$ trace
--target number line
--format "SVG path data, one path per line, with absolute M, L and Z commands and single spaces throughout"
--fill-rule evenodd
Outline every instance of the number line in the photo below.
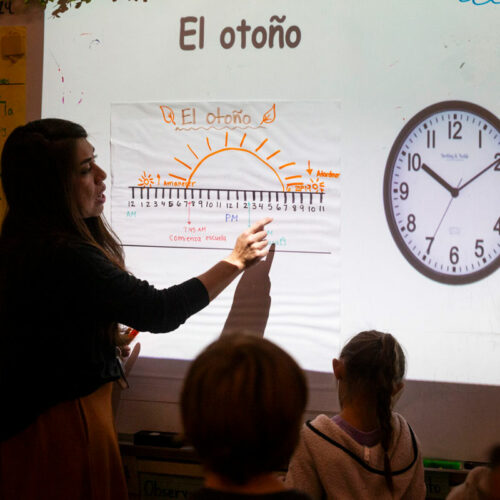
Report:
M 243 193 L 244 199 L 246 202 L 247 195 L 251 194 L 254 200 L 257 193 L 259 194 L 262 201 L 262 194 L 274 194 L 278 202 L 280 194 L 286 202 L 287 196 L 292 196 L 292 202 L 294 202 L 296 196 L 300 196 L 300 201 L 302 204 L 304 195 L 309 196 L 309 203 L 313 203 L 313 198 L 319 197 L 319 203 L 324 203 L 325 192 L 305 192 L 268 190 L 217 188 L 195 188 L 197 187 L 188 188 L 165 186 L 127 186 L 131 191 L 132 199 L 136 199 L 136 190 L 139 190 L 141 200 L 145 191 L 149 200 L 149 190 L 155 189 L 154 195 L 156 199 L 158 196 L 158 190 L 163 191 L 170 191 L 170 199 L 173 191 L 176 192 L 177 199 L 182 198 L 181 192 L 185 192 L 184 199 L 186 196 L 186 192 L 191 190 L 191 198 L 194 199 L 194 191 L 198 192 L 198 197 L 200 200 L 204 191 L 210 200 L 210 192 L 216 192 L 218 197 L 221 191 L 226 193 L 226 199 L 230 201 L 230 194 L 235 192 L 236 200 L 239 200 L 239 193 Z M 186 180 L 173 174 L 168 175 L 181 180 Z
M 200 250 L 198 249 L 208 250 L 212 250 L 229 251 L 233 250 L 233 247 L 202 247 L 180 246 L 158 245 L 129 244 L 123 244 L 122 242 L 121 247 L 159 248 L 183 249 Z M 274 251 L 277 253 L 283 253 L 306 254 L 313 254 L 330 255 L 333 253 L 330 251 L 320 251 L 298 250 L 287 250 L 275 249 Z

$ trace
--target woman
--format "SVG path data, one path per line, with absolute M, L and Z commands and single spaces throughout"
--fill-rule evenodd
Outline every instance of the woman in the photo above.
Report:
M 333 371 L 338 383 L 338 393 L 341 412 L 332 419 L 322 414 L 303 426 L 299 445 L 290 463 L 285 484 L 308 493 L 313 499 L 336 498 L 359 500 L 368 499 L 388 499 L 424 500 L 425 492 L 423 463 L 416 438 L 411 428 L 402 416 L 392 411 L 393 405 L 404 387 L 405 357 L 400 345 L 392 335 L 375 331 L 364 331 L 352 338 L 344 347 L 338 359 L 333 359 Z
M 122 248 L 102 217 L 106 174 L 97 164 L 93 149 L 82 126 L 65 120 L 44 118 L 13 130 L 2 151 L 2 181 L 9 208 L 0 234 L 0 319 L 4 358 L 0 365 L 0 389 L 3 396 L 3 409 L 0 413 L 0 498 L 125 499 L 127 494 L 111 413 L 111 382 L 120 378 L 120 364 L 115 353 L 120 345 L 119 323 L 141 330 L 164 332 L 175 329 L 191 315 L 202 309 L 243 270 L 268 254 L 265 226 L 272 219 L 263 219 L 240 235 L 231 254 L 202 275 L 165 290 L 159 290 L 125 272 Z

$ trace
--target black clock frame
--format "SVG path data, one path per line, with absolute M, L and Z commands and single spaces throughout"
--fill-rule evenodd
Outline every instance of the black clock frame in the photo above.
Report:
M 465 101 L 452 100 L 439 102 L 429 106 L 420 111 L 407 122 L 396 138 L 390 151 L 386 165 L 383 183 L 383 194 L 386 219 L 393 238 L 400 251 L 409 263 L 423 275 L 435 281 L 446 284 L 457 285 L 473 283 L 488 276 L 500 267 L 500 254 L 492 262 L 480 270 L 464 275 L 452 275 L 435 271 L 424 264 L 410 251 L 398 229 L 393 211 L 391 187 L 392 176 L 398 154 L 404 142 L 417 125 L 435 113 L 446 111 L 463 111 L 475 114 L 491 124 L 500 132 L 500 120 L 493 113 L 478 105 Z

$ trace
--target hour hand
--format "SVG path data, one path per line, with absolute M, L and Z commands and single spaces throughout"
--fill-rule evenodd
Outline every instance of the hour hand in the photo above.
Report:
M 459 192 L 459 189 L 453 187 L 449 184 L 440 176 L 433 170 L 427 165 L 424 162 L 422 165 L 422 169 L 440 184 L 446 189 L 447 189 L 454 198 L 458 196 Z

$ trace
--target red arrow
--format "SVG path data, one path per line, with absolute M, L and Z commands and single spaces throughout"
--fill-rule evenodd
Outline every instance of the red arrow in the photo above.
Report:
M 305 170 L 307 171 L 310 176 L 313 170 L 310 168 L 310 161 L 308 161 L 308 169 Z
M 190 217 L 190 212 L 191 202 L 188 202 L 188 219 L 187 223 L 190 224 L 191 224 Z

